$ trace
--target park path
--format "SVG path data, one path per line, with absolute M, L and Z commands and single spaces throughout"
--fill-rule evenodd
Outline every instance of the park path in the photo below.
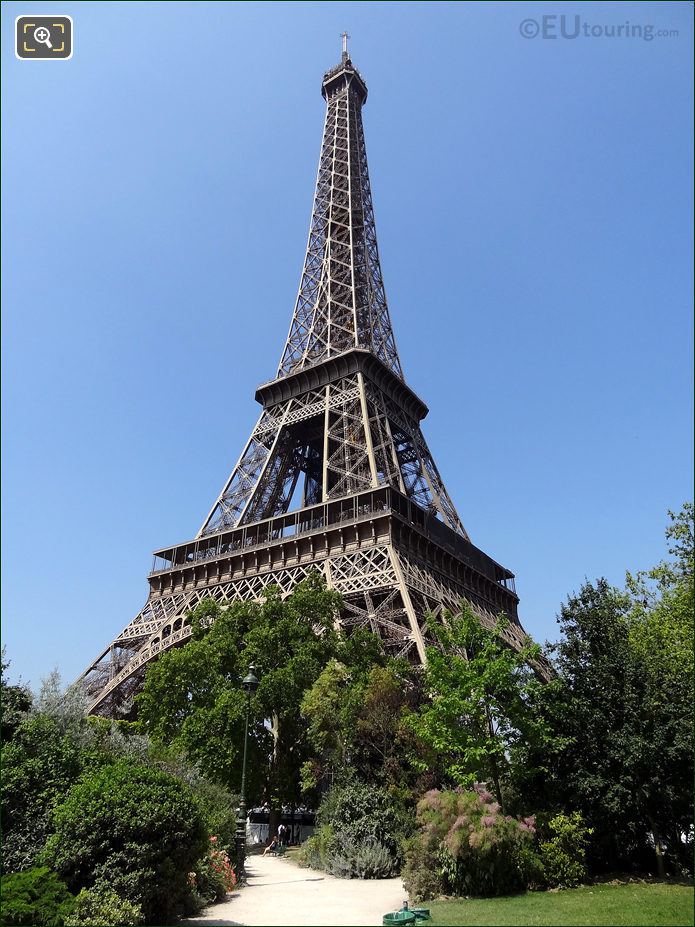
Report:
M 200 916 L 188 919 L 185 923 L 189 925 L 248 925 L 252 927 L 332 927 L 381 925 L 384 914 L 401 908 L 406 895 L 401 879 L 375 880 L 349 880 L 339 879 L 320 871 L 301 868 L 286 859 L 269 856 L 251 855 L 247 859 L 248 884 L 240 891 L 227 895 L 227 901 L 210 906 Z

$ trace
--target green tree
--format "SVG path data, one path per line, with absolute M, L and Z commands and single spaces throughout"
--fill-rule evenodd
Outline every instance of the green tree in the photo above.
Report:
M 544 689 L 539 702 L 541 713 L 556 736 L 543 758 L 547 775 L 533 783 L 528 776 L 522 788 L 550 811 L 580 811 L 593 832 L 588 858 L 593 869 L 633 866 L 644 867 L 655 847 L 657 867 L 663 871 L 663 837 L 672 857 L 688 853 L 681 837 L 689 832 L 692 819 L 692 699 L 693 693 L 692 590 L 692 506 L 686 506 L 667 531 L 672 558 L 647 573 L 628 576 L 627 591 L 616 590 L 603 579 L 585 585 L 563 605 L 558 619 L 563 636 L 550 650 L 558 679 Z
M 206 776 L 235 789 L 239 788 L 245 698 L 239 683 L 240 654 L 235 647 L 229 652 L 224 646 L 229 635 L 229 617 L 213 603 L 204 602 L 192 613 L 196 636 L 185 647 L 168 651 L 148 668 L 145 684 L 137 702 L 141 729 L 156 743 L 171 746 L 174 752 L 184 752 L 198 765 Z M 252 756 L 251 769 L 258 769 L 260 748 L 266 749 L 264 732 L 255 725 L 251 744 Z M 201 618 L 219 618 L 214 635 L 203 637 L 197 626 Z
M 52 828 L 52 812 L 86 769 L 102 766 L 123 755 L 134 755 L 147 764 L 149 745 L 144 738 L 125 735 L 117 725 L 104 719 L 85 718 L 85 697 L 74 687 L 62 688 L 58 674 L 54 671 L 43 681 L 39 693 L 28 714 L 23 714 L 11 738 L 2 743 L 3 788 L 0 803 L 0 814 L 3 837 L 3 872 L 17 872 L 34 865 Z
M 693 577 L 694 548 L 693 535 L 693 506 L 688 502 L 677 515 L 669 511 L 670 522 L 666 534 L 670 558 L 648 571 L 627 576 L 627 588 L 631 601 L 629 638 L 637 673 L 643 685 L 639 721 L 645 747 L 637 773 L 640 784 L 640 794 L 657 856 L 657 864 L 663 873 L 663 844 L 686 865 L 691 863 L 689 848 L 680 837 L 689 832 L 692 820 L 693 742 L 692 708 L 694 683 L 693 617 L 694 613 Z
M 169 651 L 150 667 L 137 705 L 143 729 L 156 739 L 185 751 L 209 777 L 237 789 L 240 782 L 245 697 L 240 682 L 252 663 L 261 682 L 251 702 L 251 778 L 249 792 L 252 800 L 263 797 L 275 812 L 282 804 L 300 801 L 300 770 L 307 757 L 305 726 L 300 710 L 302 699 L 332 657 L 351 653 L 352 644 L 344 641 L 334 625 L 340 599 L 317 574 L 296 587 L 284 600 L 277 589 L 269 589 L 263 602 L 237 602 L 224 609 L 208 599 L 192 613 L 193 640 L 182 649 Z
M 630 646 L 628 614 L 631 602 L 627 596 L 602 579 L 593 584 L 587 582 L 562 605 L 558 619 L 563 637 L 549 649 L 558 678 L 541 695 L 541 711 L 557 738 L 545 755 L 546 774 L 532 787 L 528 776 L 525 787 L 527 794 L 534 794 L 538 807 L 553 811 L 579 811 L 594 830 L 590 858 L 593 868 L 624 863 L 637 853 L 641 840 L 636 790 L 636 759 L 644 748 L 639 725 L 640 683 Z
M 302 769 L 304 790 L 320 785 L 324 788 L 356 778 L 366 783 L 380 784 L 405 800 L 410 799 L 412 790 L 417 787 L 418 774 L 410 758 L 422 754 L 422 746 L 405 720 L 408 713 L 418 706 L 421 693 L 421 670 L 402 660 L 385 658 L 382 652 L 370 655 L 369 662 L 359 659 L 348 666 L 334 659 L 329 662 L 312 687 L 304 695 L 300 710 L 307 723 L 307 734 L 312 756 Z
M 1 741 L 4 743 L 12 737 L 22 720 L 24 720 L 32 706 L 33 700 L 30 690 L 22 685 L 11 685 L 7 679 L 7 671 L 10 665 L 9 661 L 5 659 L 5 650 L 3 646 L 0 662 L 0 701 L 1 725 Z
M 307 737 L 313 755 L 304 763 L 301 772 L 302 787 L 305 792 L 315 789 L 323 782 L 332 785 L 336 778 L 342 777 L 348 769 L 353 750 L 356 716 L 362 691 L 355 683 L 351 669 L 332 657 L 309 690 L 304 693 L 300 709 L 301 713 L 307 724 Z
M 386 787 L 403 799 L 412 798 L 412 791 L 421 792 L 423 787 L 418 774 L 427 755 L 427 748 L 417 738 L 406 719 L 421 704 L 423 676 L 422 671 L 403 660 L 389 660 L 386 666 L 373 666 L 368 673 L 356 714 L 354 762 L 359 774 L 367 782 L 372 781 Z
M 36 864 L 47 840 L 54 830 L 54 811 L 65 799 L 72 787 L 84 777 L 121 760 L 126 760 L 139 767 L 149 767 L 169 773 L 191 790 L 203 815 L 208 833 L 218 837 L 221 844 L 226 846 L 233 842 L 238 799 L 220 785 L 210 782 L 178 752 L 153 745 L 129 722 L 113 722 L 103 718 L 85 717 L 83 697 L 72 689 L 62 691 L 57 674 L 52 674 L 44 683 L 31 713 L 19 723 L 12 738 L 2 744 L 3 787 L 0 806 L 3 843 L 3 872 L 20 872 Z
M 493 782 L 499 804 L 504 807 L 504 784 L 510 770 L 510 759 L 523 743 L 544 744 L 547 738 L 545 726 L 532 709 L 540 684 L 530 668 L 531 662 L 539 659 L 540 649 L 529 640 L 519 652 L 506 645 L 501 635 L 507 619 L 501 618 L 493 630 L 485 627 L 464 601 L 459 617 L 446 613 L 442 622 L 430 621 L 428 628 L 437 645 L 428 647 L 425 687 L 429 697 L 418 712 L 411 714 L 409 722 L 415 733 L 438 757 L 446 776 L 457 785 L 469 787 L 478 780 Z

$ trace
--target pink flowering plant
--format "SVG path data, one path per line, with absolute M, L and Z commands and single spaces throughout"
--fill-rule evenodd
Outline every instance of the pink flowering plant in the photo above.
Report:
M 420 900 L 442 894 L 492 896 L 524 890 L 538 878 L 539 863 L 534 849 L 536 824 L 534 816 L 519 819 L 504 814 L 485 785 L 476 784 L 473 789 L 444 791 L 434 789 L 426 793 L 417 806 L 418 831 L 407 849 L 404 881 L 411 895 Z
M 234 889 L 237 883 L 236 875 L 226 851 L 218 847 L 218 839 L 215 835 L 209 837 L 209 846 L 207 854 L 198 862 L 194 873 L 189 873 L 189 884 L 197 893 L 202 901 L 207 903 L 217 900 L 223 900 L 226 894 Z

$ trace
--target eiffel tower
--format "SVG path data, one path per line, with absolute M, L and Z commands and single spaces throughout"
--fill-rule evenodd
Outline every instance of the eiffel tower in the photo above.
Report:
M 306 255 L 292 321 L 275 379 L 258 387 L 255 396 L 263 411 L 230 476 L 194 539 L 155 552 L 146 605 L 79 678 L 90 697 L 90 712 L 116 717 L 128 714 L 149 662 L 171 647 L 183 645 L 191 633 L 187 613 L 206 596 L 221 602 L 259 599 L 271 585 L 285 594 L 317 569 L 343 597 L 342 625 L 346 628 L 366 627 L 379 634 L 389 652 L 420 662 L 425 660 L 425 615 L 460 609 L 461 598 L 468 601 L 483 623 L 491 625 L 502 611 L 511 619 L 506 635 L 511 646 L 520 647 L 526 637 L 519 623 L 513 574 L 471 543 L 419 427 L 429 409 L 405 381 L 393 333 L 380 265 L 362 119 L 368 88 L 349 56 L 345 34 L 341 62 L 324 75 L 322 86 L 326 114 Z

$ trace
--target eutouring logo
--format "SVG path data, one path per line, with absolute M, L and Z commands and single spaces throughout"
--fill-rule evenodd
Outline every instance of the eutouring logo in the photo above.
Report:
M 658 38 L 676 38 L 680 34 L 676 29 L 656 29 L 653 24 L 633 23 L 629 21 L 618 23 L 591 23 L 584 21 L 580 15 L 546 14 L 538 19 L 526 18 L 519 23 L 519 31 L 521 36 L 527 39 L 539 38 L 552 40 L 561 39 L 571 40 L 580 38 L 613 39 L 637 39 L 648 42 Z

